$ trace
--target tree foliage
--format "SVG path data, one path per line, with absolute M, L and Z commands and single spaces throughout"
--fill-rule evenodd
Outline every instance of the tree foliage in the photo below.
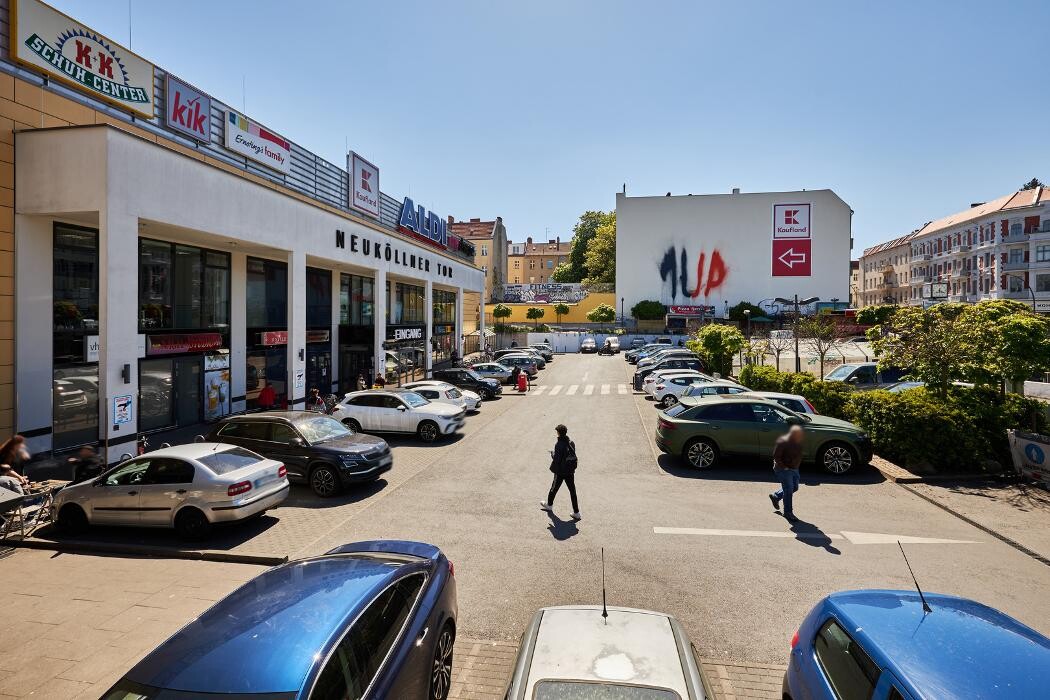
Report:
M 585 255 L 585 264 L 587 273 L 584 281 L 590 283 L 615 283 L 616 245 L 616 230 L 615 211 L 607 214 L 607 219 L 597 228 L 594 235 L 587 244 Z
M 692 338 L 686 342 L 686 346 L 701 357 L 710 371 L 716 372 L 724 376 L 729 376 L 732 371 L 734 357 L 744 346 L 746 342 L 744 336 L 736 327 L 718 324 L 708 324 L 700 328 Z
M 941 303 L 926 309 L 916 306 L 898 307 L 890 317 L 876 329 L 869 331 L 872 347 L 879 360 L 880 368 L 890 366 L 906 369 L 914 379 L 926 382 L 931 391 L 943 397 L 952 381 L 962 378 L 967 352 L 961 340 L 965 331 L 962 317 L 966 306 L 962 304 Z
M 637 302 L 632 308 L 631 313 L 632 317 L 639 320 L 661 320 L 667 315 L 667 307 L 659 301 L 651 300 L 645 300 Z
M 589 243 L 596 235 L 601 226 L 611 224 L 615 227 L 615 212 L 608 213 L 600 211 L 586 211 L 580 217 L 573 230 L 573 235 L 568 260 L 553 270 L 551 277 L 552 281 L 564 283 L 575 283 L 582 282 L 588 276 L 587 257 L 587 251 Z
M 728 318 L 739 323 L 746 322 L 745 310 L 750 311 L 750 317 L 753 319 L 765 315 L 765 312 L 758 306 L 749 302 L 742 301 L 737 304 L 729 308 Z
M 1032 190 L 1044 185 L 1038 178 L 1033 178 L 1023 185 L 1021 189 L 1023 191 Z
M 600 304 L 587 313 L 587 319 L 593 323 L 606 324 L 612 322 L 615 318 L 616 313 L 614 307 L 608 304 Z
M 827 354 L 832 350 L 839 336 L 838 328 L 833 319 L 827 314 L 819 313 L 815 315 L 800 318 L 797 323 L 795 331 L 799 339 L 811 347 L 819 357 L 820 367 L 820 378 L 824 377 L 824 367 Z
M 567 304 L 563 303 L 559 303 L 553 306 L 553 310 L 558 320 L 559 324 L 561 316 L 568 314 L 570 312 L 570 308 Z
M 533 307 L 529 307 L 526 312 L 526 318 L 530 320 L 537 321 L 537 327 L 538 325 L 538 320 L 542 318 L 545 314 L 545 310 L 541 308 Z
M 866 325 L 876 325 L 884 323 L 898 308 L 896 305 L 876 305 L 863 308 L 857 311 L 856 319 L 858 323 Z
M 508 318 L 512 315 L 512 311 L 509 307 L 504 304 L 500 303 L 495 306 L 492 313 L 494 318 L 498 320 Z

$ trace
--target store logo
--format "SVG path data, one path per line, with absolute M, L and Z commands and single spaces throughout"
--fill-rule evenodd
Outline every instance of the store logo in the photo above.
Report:
M 811 233 L 810 223 L 811 205 L 807 203 L 792 203 L 790 204 L 774 204 L 773 229 L 773 238 L 811 238 Z
M 206 142 L 210 141 L 211 131 L 211 101 L 209 97 L 169 75 L 166 80 L 166 121 L 168 125 L 198 140 Z
M 799 222 L 796 217 L 799 210 L 795 209 L 789 209 L 785 210 L 784 217 L 784 225 L 797 225 Z
M 427 210 L 423 206 L 415 207 L 414 202 L 406 196 L 403 203 L 399 225 L 402 230 L 416 235 L 443 247 L 448 247 L 448 237 L 446 223 L 444 219 Z
M 379 188 L 379 168 L 351 151 L 348 155 L 348 171 L 350 175 L 350 207 L 376 218 L 380 217 Z
M 360 187 L 364 192 L 373 192 L 369 184 L 369 180 L 373 174 L 363 170 L 361 174 Z
M 25 40 L 25 45 L 36 55 L 72 80 L 92 90 L 121 101 L 147 105 L 152 98 L 145 88 L 131 85 L 124 65 L 115 50 L 98 36 L 80 29 L 62 32 L 58 37 L 57 46 L 53 46 L 35 33 Z

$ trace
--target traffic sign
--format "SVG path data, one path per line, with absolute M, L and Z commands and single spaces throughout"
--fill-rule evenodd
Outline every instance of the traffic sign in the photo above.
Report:
M 811 239 L 772 239 L 772 277 L 807 277 L 812 276 L 811 253 Z

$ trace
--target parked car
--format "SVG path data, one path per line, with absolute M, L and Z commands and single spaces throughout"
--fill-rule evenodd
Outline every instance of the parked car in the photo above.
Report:
M 644 368 L 637 369 L 634 375 L 635 388 L 640 389 L 645 378 L 654 372 L 664 369 L 692 370 L 703 373 L 706 371 L 703 362 L 694 356 L 692 357 L 672 357 L 664 359 L 658 363 Z
M 876 700 L 918 700 L 926 698 L 1045 698 L 1050 684 L 1050 639 L 1002 612 L 966 598 L 907 590 L 859 590 L 832 593 L 814 607 L 792 638 L 789 662 L 781 690 L 786 700 L 856 698 L 872 698 Z M 925 611 L 923 597 L 930 611 Z
M 449 369 L 434 370 L 432 374 L 433 379 L 446 382 L 461 389 L 467 389 L 475 392 L 484 400 L 491 400 L 502 393 L 502 387 L 500 382 L 490 377 L 485 377 L 470 368 L 453 368 Z M 498 363 L 507 367 L 507 363 Z
M 631 344 L 631 349 L 639 349 L 645 346 L 647 344 L 643 338 L 633 338 Z
M 840 365 L 824 377 L 824 381 L 834 381 L 846 383 L 857 389 L 866 390 L 881 388 L 888 388 L 901 380 L 907 371 L 896 368 L 886 368 L 880 371 L 874 361 L 864 363 L 853 363 Z
M 448 695 L 452 674 L 458 607 L 453 565 L 436 546 L 414 542 L 378 541 L 347 544 L 320 556 L 290 562 L 265 571 L 226 596 L 143 658 L 103 695 L 103 700 L 128 700 L 132 698 L 266 698 L 270 699 L 401 698 L 408 700 L 444 700 Z
M 672 348 L 664 350 L 642 359 L 637 363 L 638 369 L 643 369 L 654 365 L 668 358 L 694 358 L 698 357 L 694 352 L 681 348 Z
M 873 455 L 871 441 L 861 429 L 849 422 L 821 415 L 797 414 L 774 402 L 745 393 L 704 397 L 682 397 L 677 405 L 661 412 L 656 432 L 656 445 L 665 453 L 682 456 L 689 465 L 702 470 L 715 466 L 723 455 L 733 454 L 770 460 L 776 440 L 795 424 L 804 426 L 803 460 L 815 463 L 832 474 L 845 474 L 860 464 L 867 464 Z
M 207 441 L 237 445 L 285 464 L 289 481 L 308 484 L 317 496 L 324 497 L 336 495 L 342 488 L 352 484 L 373 481 L 392 467 L 392 453 L 386 441 L 374 436 L 354 432 L 329 416 L 303 411 L 269 411 L 228 417 L 213 425 L 205 437 Z
M 661 344 L 651 343 L 625 353 L 625 360 L 633 364 L 638 362 L 641 358 L 646 357 L 658 351 L 670 347 L 666 344 Z
M 432 402 L 446 403 L 464 409 L 469 412 L 476 412 L 480 410 L 481 404 L 481 397 L 474 392 L 467 390 L 461 390 L 446 382 L 435 380 L 424 380 L 403 385 L 401 389 L 415 392 Z
M 524 355 L 531 358 L 538 369 L 545 369 L 546 361 L 539 352 L 531 348 L 525 347 L 517 347 L 498 350 L 494 354 L 494 359 L 498 362 L 502 362 L 502 358 L 515 355 Z
M 647 391 L 651 393 L 658 405 L 664 408 L 671 406 L 678 402 L 681 396 L 688 395 L 691 389 L 704 387 L 717 381 L 706 375 L 698 373 L 684 374 L 672 374 L 662 377 L 655 383 L 648 385 Z
M 680 377 L 687 376 L 698 377 L 707 381 L 712 381 L 715 379 L 699 371 L 687 369 L 666 369 L 650 373 L 644 380 L 642 386 L 643 393 L 652 394 L 656 384 L 670 377 Z
M 796 413 L 803 414 L 817 414 L 819 413 L 811 403 L 804 396 L 778 392 L 758 391 L 750 392 L 749 393 L 773 401 L 790 410 Z
M 197 540 L 206 537 L 214 524 L 248 519 L 280 504 L 290 492 L 286 468 L 282 463 L 234 445 L 211 442 L 201 442 L 158 449 L 119 464 L 95 479 L 67 486 L 55 493 L 53 507 L 59 529 L 72 535 L 91 525 L 110 525 L 173 528 L 185 539 Z
M 512 368 L 497 362 L 492 362 L 488 363 L 476 363 L 471 366 L 471 369 L 482 378 L 488 378 L 496 380 L 501 384 L 509 384 L 512 373 Z
M 926 382 L 918 381 L 903 381 L 890 385 L 884 388 L 891 393 L 900 393 L 907 390 L 917 388 L 926 388 Z M 973 388 L 975 384 L 968 382 L 954 381 L 950 384 L 955 387 L 968 388 Z
M 366 390 L 346 394 L 333 410 L 332 417 L 338 420 L 355 432 L 404 433 L 417 435 L 423 442 L 433 442 L 442 436 L 449 436 L 459 431 L 464 424 L 465 410 L 447 404 L 432 402 L 413 392 L 385 390 Z
M 593 337 L 589 337 L 583 339 L 580 344 L 579 349 L 579 353 L 595 353 L 597 350 L 595 339 Z
M 686 397 L 700 397 L 720 395 L 733 395 L 748 392 L 747 388 L 734 382 L 726 380 L 714 380 L 709 382 L 693 386 L 687 389 L 679 398 Z
M 523 634 L 505 699 L 510 700 L 585 698 L 620 700 L 703 700 L 714 697 L 701 670 L 699 655 L 676 619 L 663 613 L 627 608 L 607 607 L 608 619 L 602 617 L 603 606 L 577 606 L 546 607 L 538 611 Z
M 540 343 L 541 344 L 531 344 L 529 347 L 539 353 L 544 360 L 548 362 L 552 361 L 554 357 L 553 349 L 548 345 Z
M 521 353 L 510 355 L 512 354 L 505 355 L 500 358 L 499 363 L 508 366 L 517 366 L 531 377 L 535 377 L 537 373 L 537 366 L 535 357 Z

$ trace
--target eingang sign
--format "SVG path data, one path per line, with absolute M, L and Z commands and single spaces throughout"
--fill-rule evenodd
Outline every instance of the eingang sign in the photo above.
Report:
M 44 73 L 75 88 L 85 90 L 93 96 L 121 108 L 150 119 L 154 118 L 154 65 L 123 47 L 55 9 L 37 0 L 13 0 L 11 7 L 11 55 L 17 62 Z

